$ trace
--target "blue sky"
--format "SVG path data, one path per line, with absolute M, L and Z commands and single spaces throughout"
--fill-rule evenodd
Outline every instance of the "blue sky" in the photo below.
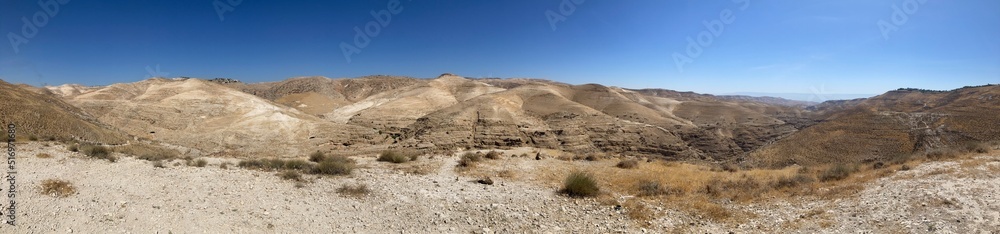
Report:
M 572 0 L 463 1 L 400 0 L 396 15 L 389 12 L 388 0 L 354 1 L 244 1 L 227 9 L 221 16 L 211 0 L 171 0 L 156 1 L 118 0 L 99 1 L 73 0 L 61 5 L 52 17 L 34 0 L 0 0 L 0 32 L 5 40 L 0 45 L 0 79 L 32 85 L 74 83 L 93 85 L 138 81 L 152 75 L 234 78 L 249 82 L 274 81 L 299 76 L 353 77 L 376 74 L 434 77 L 446 71 L 469 77 L 528 77 L 549 79 L 573 84 L 594 83 L 631 88 L 660 88 L 707 93 L 759 92 L 764 93 L 874 94 L 901 87 L 944 89 L 1000 82 L 1000 1 L 988 0 L 766 0 L 637 0 L 633 1 L 587 0 L 576 5 Z M 355 26 L 363 30 L 369 22 L 377 22 L 370 12 L 388 11 L 392 17 L 360 52 L 346 59 L 340 44 L 354 44 Z M 25 37 L 23 17 L 44 23 L 31 38 Z M 687 54 L 690 37 L 697 42 L 699 35 L 712 35 L 704 38 L 701 54 Z M 715 35 L 703 22 L 728 21 Z M 878 22 L 884 21 L 898 29 L 884 36 Z M 550 24 L 548 10 L 566 20 Z M 895 5 L 907 19 L 893 21 Z M 676 54 L 686 56 L 690 62 L 678 67 Z M 11 43 L 11 35 L 25 38 L 27 43 Z

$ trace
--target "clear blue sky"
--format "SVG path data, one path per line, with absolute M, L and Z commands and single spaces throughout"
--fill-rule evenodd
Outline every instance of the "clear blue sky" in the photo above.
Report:
M 458 1 L 400 0 L 401 11 L 348 62 L 341 50 L 341 42 L 353 44 L 356 28 L 375 20 L 369 12 L 387 10 L 388 0 L 354 1 L 243 1 L 220 17 L 212 0 L 111 0 L 105 1 L 73 0 L 61 6 L 51 18 L 35 0 L 0 0 L 0 74 L 5 81 L 32 85 L 74 83 L 93 85 L 138 81 L 151 75 L 234 78 L 249 82 L 274 81 L 299 76 L 354 77 L 375 74 L 434 77 L 446 71 L 469 77 L 523 77 L 542 78 L 575 84 L 594 83 L 632 88 L 661 88 L 708 93 L 758 92 L 777 93 L 879 93 L 901 87 L 944 89 L 1000 82 L 1000 0 L 913 0 L 917 9 L 899 26 L 892 22 L 894 4 L 902 8 L 908 0 L 749 0 L 749 6 L 743 9 L 745 2 L 692 0 L 585 0 L 553 28 L 545 12 L 559 13 L 564 0 Z M 734 19 L 680 70 L 675 62 L 675 53 L 687 55 L 688 40 L 708 31 L 702 22 L 717 20 L 727 10 Z M 27 43 L 19 43 L 15 54 L 9 34 L 24 36 L 22 17 L 32 18 L 39 12 L 37 20 L 49 19 Z M 884 37 L 878 24 L 881 19 L 899 29 Z

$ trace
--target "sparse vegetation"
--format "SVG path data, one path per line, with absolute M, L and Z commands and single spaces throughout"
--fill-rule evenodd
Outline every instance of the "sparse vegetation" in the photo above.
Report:
M 221 169 L 228 169 L 231 164 L 232 163 L 226 162 L 224 162 L 219 165 L 220 170 Z
M 854 165 L 836 164 L 826 170 L 819 175 L 819 179 L 824 182 L 829 181 L 841 180 L 847 178 L 852 173 L 857 172 L 857 166 Z
M 466 153 L 462 155 L 458 163 L 458 167 L 468 168 L 470 167 L 474 167 L 476 163 L 477 163 L 483 160 L 482 155 L 469 152 L 471 153 Z
M 296 159 L 291 160 L 273 159 L 252 159 L 240 161 L 237 165 L 243 168 L 265 170 L 298 170 L 307 171 L 312 169 L 312 164 L 304 160 Z
M 398 163 L 396 164 L 403 163 L 410 161 L 410 157 L 400 152 L 392 150 L 388 150 L 381 152 L 378 158 L 377 157 L 377 161 L 385 162 Z
M 319 151 L 317 151 L 309 155 L 309 161 L 318 163 L 324 161 L 327 157 L 325 154 Z
M 83 145 L 80 150 L 86 155 L 93 158 L 108 160 L 110 162 L 116 162 L 117 158 L 111 154 L 111 152 L 108 148 L 104 146 L 94 145 Z
M 193 166 L 198 167 L 205 167 L 207 165 L 207 161 L 204 159 L 200 159 L 194 160 Z
M 496 160 L 500 159 L 501 154 L 499 152 L 495 151 L 489 151 L 485 156 L 486 159 Z
M 38 158 L 50 158 L 53 156 L 47 153 L 40 153 L 35 156 Z
M 571 197 L 591 197 L 596 196 L 600 193 L 600 189 L 593 177 L 589 174 L 581 171 L 571 173 L 565 180 L 561 192 Z
M 989 153 L 991 149 L 989 145 L 985 143 L 980 142 L 978 143 L 968 143 L 964 146 L 964 150 L 967 152 L 974 153 Z
M 355 167 L 355 161 L 346 157 L 336 157 L 330 157 L 325 160 L 321 162 L 309 171 L 314 174 L 337 175 L 347 175 L 351 173 Z
M 73 152 L 77 152 L 79 151 L 79 147 L 78 145 L 74 143 L 71 143 L 67 146 L 67 150 Z
M 153 164 L 154 167 L 159 168 L 165 168 L 164 163 L 163 165 L 163 161 L 154 161 Z
M 302 176 L 299 172 L 290 170 L 285 170 L 287 171 L 282 171 L 279 175 L 282 179 L 296 181 L 296 182 L 300 182 L 304 181 L 303 177 Z
M 76 193 L 76 188 L 69 182 L 64 180 L 52 179 L 47 179 L 42 182 L 40 189 L 40 194 L 61 198 L 67 197 Z
M 343 185 L 337 189 L 337 193 L 341 194 L 342 196 L 360 198 L 369 195 L 371 191 L 366 184 L 357 184 L 353 185 Z
M 632 169 L 638 167 L 639 163 L 638 160 L 633 159 L 629 159 L 627 160 L 623 160 L 616 164 L 616 167 L 624 169 Z

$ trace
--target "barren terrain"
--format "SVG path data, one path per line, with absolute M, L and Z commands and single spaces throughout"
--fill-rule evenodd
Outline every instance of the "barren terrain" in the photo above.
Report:
M 632 199 L 627 192 L 616 189 L 613 178 L 599 179 L 612 198 L 574 199 L 557 194 L 559 180 L 550 180 L 544 173 L 553 173 L 552 178 L 562 178 L 558 174 L 577 169 L 599 171 L 603 168 L 614 168 L 614 160 L 588 161 L 566 161 L 553 158 L 509 157 L 487 162 L 470 171 L 455 170 L 458 156 L 438 155 L 403 164 L 376 162 L 373 157 L 357 157 L 361 167 L 349 176 L 304 176 L 308 181 L 301 187 L 270 172 L 218 166 L 231 159 L 211 158 L 205 167 L 186 166 L 181 159 L 157 169 L 152 162 L 123 157 L 116 162 L 91 159 L 79 153 L 66 151 L 59 143 L 29 142 L 18 146 L 18 226 L 0 225 L 1 233 L 218 233 L 222 232 L 329 233 L 387 233 L 391 232 L 434 233 L 637 233 L 648 232 L 773 233 L 777 232 L 826 233 L 861 232 L 898 233 L 995 233 L 1000 231 L 1000 198 L 993 191 L 1000 189 L 1000 157 L 990 154 L 919 164 L 906 171 L 894 171 L 885 177 L 858 184 L 857 192 L 832 198 L 813 196 L 768 199 L 755 203 L 723 203 L 724 208 L 734 213 L 744 213 L 738 218 L 717 220 L 649 198 L 641 200 L 654 213 L 650 221 L 636 220 L 627 215 L 631 206 L 616 210 L 616 202 Z M 38 192 L 41 182 L 47 179 L 67 180 L 77 189 L 73 194 L 60 198 Z M 371 191 L 368 195 L 353 197 L 336 192 L 342 185 L 366 184 Z M 476 183 L 482 174 L 490 174 L 495 170 L 511 170 L 513 174 L 493 177 L 493 186 Z M 509 155 L 533 151 L 530 147 L 504 152 Z M 41 153 L 50 154 L 48 158 L 35 157 Z M 837 189 L 837 185 L 818 189 Z

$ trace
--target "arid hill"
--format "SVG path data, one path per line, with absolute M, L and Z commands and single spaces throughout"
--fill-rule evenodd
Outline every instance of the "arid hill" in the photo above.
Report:
M 592 153 L 649 156 L 683 160 L 693 159 L 717 162 L 749 162 L 755 165 L 776 165 L 883 160 L 901 155 L 980 141 L 998 140 L 997 131 L 991 124 L 998 122 L 997 86 L 972 87 L 948 92 L 901 90 L 868 99 L 828 102 L 813 106 L 779 99 L 710 95 L 659 89 L 626 89 L 595 84 L 573 85 L 538 79 L 471 79 L 449 74 L 432 79 L 386 76 L 351 78 L 302 77 L 282 81 L 249 84 L 230 79 L 155 79 L 100 87 L 66 85 L 46 88 L 104 122 L 131 135 L 195 149 L 201 154 L 231 157 L 300 157 L 313 151 L 371 152 L 389 148 L 412 148 L 428 150 L 448 150 L 478 148 L 534 147 L 560 150 L 580 154 Z
M 0 80 L 0 119 L 6 132 L 7 124 L 12 123 L 16 125 L 16 134 L 18 139 L 26 139 L 33 138 L 41 140 L 55 139 L 62 140 L 74 139 L 112 144 L 121 144 L 126 142 L 129 138 L 124 134 L 115 130 L 109 126 L 98 121 L 97 119 L 76 107 L 65 102 L 55 95 L 48 93 L 43 89 L 37 89 L 29 90 Z M 7 134 L 3 134 L 2 139 L 7 139 Z
M 231 82 L 223 85 L 292 107 L 332 122 L 376 129 L 389 147 L 409 147 L 441 149 L 534 146 L 583 153 L 604 152 L 651 155 L 681 159 L 736 159 L 773 140 L 789 134 L 811 123 L 807 112 L 798 107 L 757 102 L 752 99 L 728 98 L 663 90 L 631 90 L 594 84 L 572 85 L 537 79 L 471 79 L 449 74 L 433 79 L 382 76 L 373 76 L 354 79 L 332 79 L 321 77 L 296 78 L 278 82 L 248 84 Z
M 64 98 L 73 104 L 95 115 L 98 119 L 132 135 L 195 149 L 197 155 L 212 155 L 238 157 L 297 157 L 319 149 L 330 149 L 356 143 L 373 143 L 375 131 L 371 129 L 326 121 L 292 108 L 283 106 L 252 95 L 199 79 L 168 79 L 154 78 L 134 83 L 119 84 L 93 89 L 87 92 L 70 92 Z
M 935 91 L 904 89 L 889 92 L 873 98 L 825 103 L 816 109 L 826 117 L 820 123 L 796 133 L 753 154 L 752 159 L 758 165 L 778 166 L 797 164 L 847 163 L 889 161 L 913 154 L 945 148 L 961 148 L 973 144 L 1000 140 L 1000 87 L 996 85 L 968 87 L 950 91 Z

